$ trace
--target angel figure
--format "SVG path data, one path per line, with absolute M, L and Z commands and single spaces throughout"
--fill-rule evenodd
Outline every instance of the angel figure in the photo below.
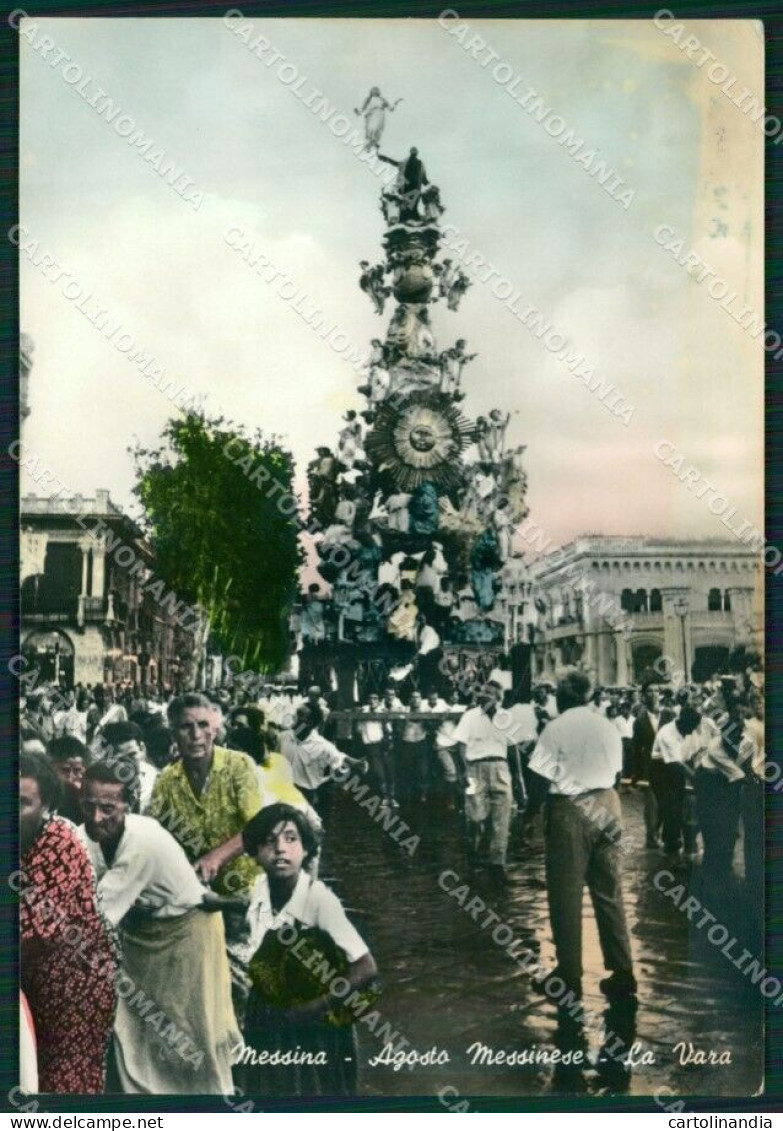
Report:
M 465 347 L 466 343 L 464 339 L 460 339 L 448 350 L 442 351 L 439 357 L 441 372 L 441 379 L 440 392 L 460 398 L 464 395 L 460 392 L 461 379 L 464 366 L 479 355 L 465 353 Z
M 370 392 L 369 396 L 371 408 L 374 409 L 385 400 L 389 393 L 391 381 L 391 377 L 387 369 L 380 366 L 376 366 L 371 370 L 370 385 Z
M 489 427 L 486 418 L 482 416 L 476 419 L 475 441 L 478 453 L 479 462 L 491 462 L 492 457 L 489 440 Z
M 429 184 L 422 194 L 422 201 L 424 212 L 424 218 L 428 221 L 433 222 L 437 222 L 439 218 L 445 211 L 445 207 L 441 204 L 438 186 Z
M 403 581 L 400 593 L 400 599 L 399 603 L 387 620 L 387 631 L 394 639 L 411 641 L 415 640 L 416 625 L 418 613 L 415 591 L 410 581 Z
M 308 466 L 308 476 L 311 510 L 313 516 L 324 528 L 332 523 L 337 502 L 337 488 L 336 483 L 338 471 L 337 461 L 328 447 L 318 447 L 317 456 Z
M 461 299 L 472 284 L 470 279 L 461 269 L 457 268 L 456 275 L 451 284 L 448 292 L 447 303 L 448 309 L 455 311 L 458 309 Z
M 525 451 L 528 445 L 520 445 L 504 454 L 503 459 L 503 475 L 506 482 L 509 486 L 516 484 L 525 484 L 527 480 L 527 476 L 523 465 L 522 458 Z
M 386 298 L 391 291 L 383 283 L 384 270 L 381 265 L 371 266 L 368 261 L 363 260 L 359 262 L 361 267 L 360 288 L 369 296 L 378 314 L 383 313 Z
M 497 490 L 497 482 L 488 463 L 482 463 L 475 466 L 471 474 L 471 478 L 463 502 L 463 512 L 467 518 L 478 517 L 485 521 L 492 508 L 492 502 Z
M 398 193 L 394 192 L 383 192 L 381 199 L 381 208 L 386 222 L 390 227 L 398 224 L 400 220 L 401 205 L 402 201 Z
M 398 99 L 393 104 L 388 102 L 382 95 L 378 87 L 372 87 L 361 109 L 354 109 L 355 115 L 364 117 L 365 135 L 365 148 L 370 152 L 378 150 L 380 142 L 386 123 L 386 112 L 392 113 L 403 99 Z
M 458 268 L 455 266 L 450 258 L 445 258 L 439 272 L 439 289 L 442 297 L 448 297 L 452 286 L 457 276 Z
M 511 557 L 512 549 L 512 533 L 514 522 L 507 497 L 501 496 L 498 500 L 492 514 L 492 523 L 497 539 L 499 552 L 501 560 L 505 562 Z
M 510 421 L 510 412 L 504 417 L 499 409 L 493 409 L 489 415 L 487 430 L 487 439 L 493 462 L 501 462 L 505 448 L 505 438 L 506 430 Z
M 363 457 L 362 446 L 362 427 L 355 410 L 348 410 L 344 417 L 346 424 L 339 434 L 338 459 L 348 470 L 352 469 L 356 461 Z
M 386 501 L 386 506 L 388 517 L 388 529 L 407 533 L 409 528 L 409 504 L 413 495 L 409 493 L 399 492 L 388 497 Z
M 389 384 L 385 346 L 380 339 L 371 339 L 371 351 L 367 360 L 368 372 L 368 383 L 358 387 L 358 391 L 370 397 L 372 403 L 376 404 L 385 399 Z

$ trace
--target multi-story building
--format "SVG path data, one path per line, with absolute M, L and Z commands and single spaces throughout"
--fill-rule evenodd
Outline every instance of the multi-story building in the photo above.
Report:
M 585 535 L 529 566 L 539 616 L 534 637 L 537 674 L 555 677 L 561 668 L 577 665 L 601 685 L 623 685 L 640 680 L 649 669 L 687 672 L 689 678 L 700 682 L 727 665 L 731 651 L 740 647 L 762 656 L 762 581 L 760 556 L 736 540 L 683 540 L 662 538 Z
M 189 680 L 193 665 L 194 633 L 172 599 L 160 600 L 163 584 L 150 584 L 154 571 L 153 554 L 137 525 L 110 501 L 108 490 L 98 490 L 95 497 L 41 498 L 31 495 L 23 498 L 21 509 L 21 650 L 27 661 L 27 671 L 37 668 L 39 682 L 51 680 L 66 686 L 133 681 L 150 688 L 165 686 L 174 688 Z

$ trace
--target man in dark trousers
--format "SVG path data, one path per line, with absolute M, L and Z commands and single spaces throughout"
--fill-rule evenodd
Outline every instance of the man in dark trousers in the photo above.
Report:
M 657 799 L 650 779 L 652 750 L 656 735 L 661 726 L 673 718 L 672 712 L 659 710 L 658 693 L 654 687 L 648 686 L 642 689 L 642 708 L 634 722 L 631 743 L 631 776 L 632 782 L 644 781 L 648 782 L 644 799 L 644 818 L 646 830 L 646 844 L 648 848 L 659 848 L 659 839 L 662 822 Z
M 559 680 L 556 696 L 559 715 L 542 730 L 529 766 L 551 782 L 546 804 L 545 837 L 546 880 L 550 919 L 557 958 L 557 970 L 535 986 L 551 994 L 558 980 L 579 999 L 582 994 L 582 943 L 583 891 L 586 884 L 593 904 L 604 964 L 610 974 L 599 983 L 602 991 L 612 1002 L 634 998 L 637 988 L 624 909 L 620 873 L 621 804 L 614 784 L 622 769 L 622 742 L 612 722 L 586 705 L 590 684 L 584 672 L 572 671 Z

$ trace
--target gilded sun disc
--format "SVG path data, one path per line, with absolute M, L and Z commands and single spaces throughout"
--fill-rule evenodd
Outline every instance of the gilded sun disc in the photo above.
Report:
M 394 428 L 394 446 L 399 457 L 408 466 L 423 469 L 430 469 L 453 458 L 459 451 L 459 439 L 451 422 L 445 414 L 427 406 L 413 405 L 403 411 Z
M 456 486 L 462 474 L 460 453 L 469 442 L 473 430 L 470 422 L 462 416 L 449 399 L 434 391 L 417 391 L 407 396 L 403 405 L 395 401 L 380 407 L 374 427 L 366 437 L 366 449 L 374 464 L 390 471 L 398 488 L 410 492 L 421 483 L 430 482 L 446 489 Z

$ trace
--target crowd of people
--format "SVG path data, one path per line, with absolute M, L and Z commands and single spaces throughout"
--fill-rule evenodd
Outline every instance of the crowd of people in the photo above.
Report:
M 280 718 L 285 730 L 269 723 L 258 705 L 230 703 L 230 695 L 190 693 L 170 698 L 101 691 L 98 712 L 93 688 L 37 694 L 24 701 L 21 725 L 21 862 L 15 881 L 21 904 L 24 1049 L 22 1089 L 49 1093 L 232 1094 L 236 1083 L 265 1094 L 349 1094 L 356 1085 L 356 1058 L 344 996 L 374 993 L 375 961 L 334 894 L 317 877 L 323 821 L 304 790 L 297 788 L 293 766 L 278 750 L 295 719 Z M 342 976 L 340 996 L 331 994 L 336 970 Z
M 271 683 L 181 694 L 146 693 L 137 688 L 38 688 L 21 700 L 20 861 L 13 885 L 20 894 L 23 1090 L 55 1093 L 230 1094 L 235 1086 L 264 1095 L 344 1095 L 356 1090 L 358 1064 L 350 1004 L 377 996 L 375 959 L 334 893 L 318 877 L 323 839 L 328 835 L 336 779 L 350 773 L 368 782 L 382 811 L 402 808 L 433 821 L 458 819 L 475 885 L 505 886 L 512 819 L 518 816 L 521 844 L 534 837 L 543 810 L 548 901 L 559 979 L 580 997 L 582 896 L 586 884 L 593 899 L 607 976 L 600 987 L 612 1001 L 637 994 L 620 884 L 620 791 L 642 790 L 647 850 L 665 853 L 668 866 L 685 870 L 703 852 L 699 873 L 707 889 L 721 890 L 730 876 L 742 821 L 746 880 L 763 909 L 763 803 L 765 772 L 762 692 L 758 673 L 723 677 L 698 686 L 591 689 L 586 675 L 571 671 L 556 685 L 539 683 L 525 702 L 513 702 L 509 671 L 501 664 L 481 686 L 453 680 L 423 696 L 416 686 L 370 690 L 358 708 L 340 711 L 330 689 Z

